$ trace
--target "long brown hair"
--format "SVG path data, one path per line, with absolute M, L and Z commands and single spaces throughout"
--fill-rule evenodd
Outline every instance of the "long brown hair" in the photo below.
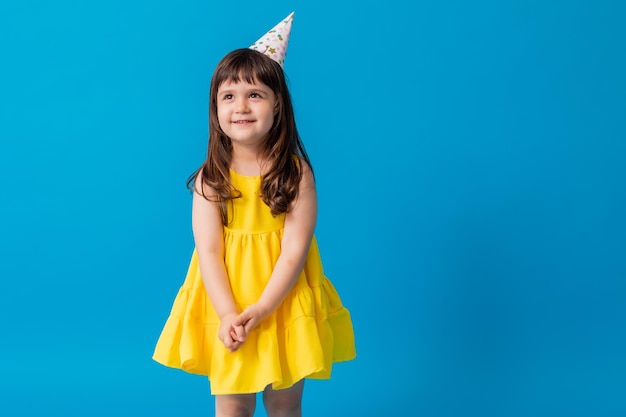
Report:
M 229 171 L 232 155 L 232 143 L 219 126 L 217 111 L 217 91 L 222 83 L 245 81 L 249 83 L 260 82 L 269 87 L 276 96 L 277 109 L 272 126 L 264 142 L 261 158 L 263 164 L 262 168 L 261 197 L 274 216 L 288 212 L 291 203 L 297 198 L 299 186 L 303 173 L 302 160 L 312 169 L 307 153 L 297 131 L 292 103 L 282 67 L 272 59 L 257 51 L 246 48 L 232 51 L 223 58 L 217 66 L 212 77 L 210 89 L 209 118 L 209 139 L 207 157 L 203 163 L 188 179 L 186 187 L 197 190 L 206 200 L 219 202 L 223 225 L 228 225 L 228 203 L 242 195 L 232 184 Z M 204 185 L 215 191 L 215 197 L 207 196 Z M 199 176 L 203 182 L 197 187 L 196 180 Z

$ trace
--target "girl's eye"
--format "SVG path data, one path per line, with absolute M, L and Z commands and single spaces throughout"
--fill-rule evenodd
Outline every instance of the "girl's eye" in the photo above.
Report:
M 259 94 L 260 93 L 254 92 L 250 94 L 250 97 L 253 98 L 259 98 L 263 97 Z
M 232 99 L 233 95 L 231 94 L 225 94 L 223 97 L 224 100 L 228 100 Z

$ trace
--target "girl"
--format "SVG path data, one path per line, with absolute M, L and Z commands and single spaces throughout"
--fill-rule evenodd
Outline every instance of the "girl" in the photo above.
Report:
M 354 337 L 350 316 L 323 270 L 314 236 L 317 208 L 315 184 L 311 164 L 297 132 L 291 100 L 281 65 L 261 52 L 251 49 L 238 49 L 225 56 L 214 71 L 210 89 L 210 127 L 207 159 L 190 178 L 188 185 L 193 188 L 192 226 L 196 245 L 185 281 L 177 296 L 154 353 L 154 359 L 165 365 L 208 376 L 216 402 L 216 416 L 251 416 L 254 412 L 257 392 L 262 392 L 268 416 L 300 416 L 304 378 L 329 379 L 333 362 L 349 360 L 355 357 Z

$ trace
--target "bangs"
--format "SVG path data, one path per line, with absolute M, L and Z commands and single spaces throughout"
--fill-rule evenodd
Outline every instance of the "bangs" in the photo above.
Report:
M 243 81 L 252 84 L 256 83 L 258 81 L 258 77 L 255 71 L 250 63 L 242 63 L 244 64 L 237 67 L 225 68 L 219 75 L 216 79 L 216 84 L 218 87 L 224 83 L 235 83 Z
M 276 92 L 279 84 L 279 79 L 276 73 L 276 69 L 272 67 L 273 62 L 267 57 L 260 52 L 249 49 L 241 50 L 239 54 L 231 55 L 231 59 L 226 60 L 218 67 L 214 77 L 215 88 L 219 88 L 224 83 L 234 83 L 244 81 L 251 84 L 259 82 L 266 85 Z

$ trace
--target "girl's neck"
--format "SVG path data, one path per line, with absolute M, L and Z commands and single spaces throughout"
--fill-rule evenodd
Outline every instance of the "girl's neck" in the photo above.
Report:
M 232 158 L 230 162 L 230 167 L 236 172 L 242 175 L 249 176 L 258 176 L 262 174 L 261 169 L 262 169 L 261 164 L 260 152 L 256 149 L 252 149 L 238 146 L 233 148 Z

